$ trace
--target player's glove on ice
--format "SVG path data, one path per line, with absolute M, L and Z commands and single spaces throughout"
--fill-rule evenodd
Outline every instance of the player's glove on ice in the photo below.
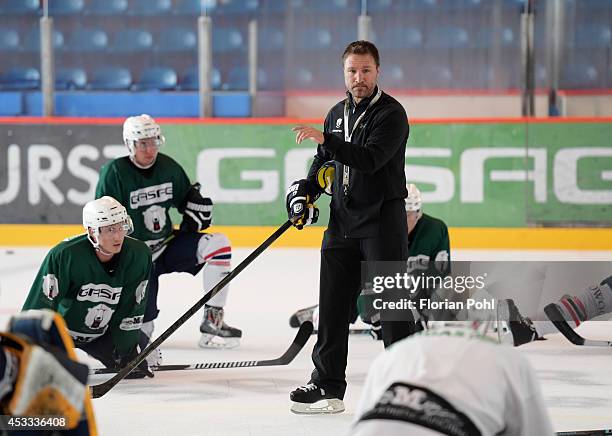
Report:
M 124 378 L 129 379 L 139 379 L 147 377 L 154 378 L 154 373 L 149 369 L 148 364 L 146 359 L 145 359 Z M 134 360 L 139 353 L 138 347 L 134 347 L 130 353 L 126 355 L 120 356 L 116 359 L 117 363 L 117 369 L 120 370 L 127 366 L 131 362 Z
M 310 225 L 317 222 L 319 214 L 319 209 L 313 204 L 320 195 L 320 192 L 316 185 L 307 179 L 302 179 L 293 183 L 289 188 L 286 195 L 286 207 L 288 214 L 288 218 L 293 221 L 293 225 L 300 230 L 306 225 Z

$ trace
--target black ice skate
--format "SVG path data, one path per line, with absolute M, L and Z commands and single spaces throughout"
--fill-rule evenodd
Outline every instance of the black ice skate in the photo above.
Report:
M 203 320 L 200 326 L 200 330 L 202 336 L 198 344 L 201 348 L 221 348 L 225 349 L 234 348 L 239 345 L 242 332 L 240 329 L 229 326 L 224 321 L 224 309 L 212 306 L 205 306 Z
M 318 305 L 314 305 L 309 307 L 301 309 L 295 312 L 290 318 L 289 322 L 290 326 L 294 328 L 298 328 L 303 322 L 308 321 L 313 322 L 313 316 L 314 312 Z
M 343 401 L 328 393 L 322 388 L 313 383 L 308 383 L 307 385 L 299 387 L 290 393 L 290 398 L 293 402 L 291 409 L 292 412 L 298 414 L 330 414 L 343 412 L 345 408 Z
M 506 302 L 508 306 L 509 316 L 508 325 L 512 334 L 514 346 L 519 346 L 539 339 L 537 332 L 531 321 L 527 318 L 523 317 L 512 299 L 507 299 Z

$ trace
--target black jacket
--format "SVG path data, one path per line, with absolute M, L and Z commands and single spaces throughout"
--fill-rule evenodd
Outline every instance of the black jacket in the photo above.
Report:
M 344 109 L 345 99 L 334 106 L 327 115 L 324 126 L 324 143 L 319 145 L 312 165 L 308 174 L 308 180 L 315 180 L 317 170 L 324 163 L 331 160 L 335 161 L 335 172 L 328 230 L 331 234 L 347 238 L 378 237 L 382 230 L 391 232 L 402 231 L 401 226 L 406 227 L 406 218 L 403 199 L 407 196 L 405 174 L 405 153 L 409 130 L 406 112 L 398 101 L 383 92 L 377 102 L 368 108 L 370 102 L 377 92 L 377 87 L 372 96 L 363 100 L 355 107 L 352 97 L 347 91 L 347 97 L 350 104 L 349 129 L 353 129 L 354 123 L 362 113 L 367 111 L 354 131 L 350 142 L 345 142 Z M 350 168 L 349 182 L 346 191 L 343 187 L 343 169 L 345 164 Z

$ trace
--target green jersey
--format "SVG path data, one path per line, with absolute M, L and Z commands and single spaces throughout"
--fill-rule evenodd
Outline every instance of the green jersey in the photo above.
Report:
M 89 342 L 110 331 L 113 343 L 118 354 L 123 355 L 131 351 L 138 341 L 146 305 L 146 291 L 151 265 L 151 253 L 145 243 L 126 236 L 120 253 L 114 256 L 109 262 L 103 263 L 97 258 L 93 247 L 85 235 L 81 235 L 65 240 L 50 250 L 41 266 L 22 309 L 50 309 L 59 313 L 64 317 L 70 334 L 76 342 Z
M 450 245 L 448 231 L 446 224 L 442 221 L 423 213 L 417 223 L 408 236 L 408 253 L 409 251 L 408 265 L 410 270 L 421 269 L 427 270 L 431 262 L 433 262 L 437 271 L 443 273 L 448 271 L 450 259 Z
M 153 247 L 164 241 L 172 232 L 172 224 L 169 213 L 171 207 L 176 207 L 182 214 L 186 197 L 190 187 L 190 182 L 183 168 L 169 156 L 159 153 L 153 166 L 147 169 L 141 169 L 135 166 L 127 156 L 113 160 L 102 167 L 96 190 L 96 198 L 106 195 L 113 197 L 125 206 L 134 224 L 134 232 L 132 236 Z
M 440 275 L 445 276 L 450 272 L 450 245 L 448 231 L 446 224 L 442 221 L 423 213 L 417 223 L 408 236 L 408 250 L 409 256 L 407 261 L 408 271 L 418 274 L 423 273 L 436 276 Z M 367 321 L 372 319 L 378 310 L 374 309 L 373 302 L 377 295 L 367 288 L 359 297 L 357 303 L 357 309 L 362 319 Z

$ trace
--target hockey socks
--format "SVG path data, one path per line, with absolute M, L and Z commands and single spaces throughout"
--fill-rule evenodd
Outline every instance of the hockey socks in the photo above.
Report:
M 561 298 L 558 302 L 554 303 L 558 313 L 563 319 L 551 319 L 551 321 L 565 321 L 573 328 L 575 328 L 585 321 L 612 312 L 612 291 L 611 287 L 612 281 L 612 276 L 607 278 L 598 285 L 591 286 L 585 290 L 582 294 L 574 296 L 566 295 Z

